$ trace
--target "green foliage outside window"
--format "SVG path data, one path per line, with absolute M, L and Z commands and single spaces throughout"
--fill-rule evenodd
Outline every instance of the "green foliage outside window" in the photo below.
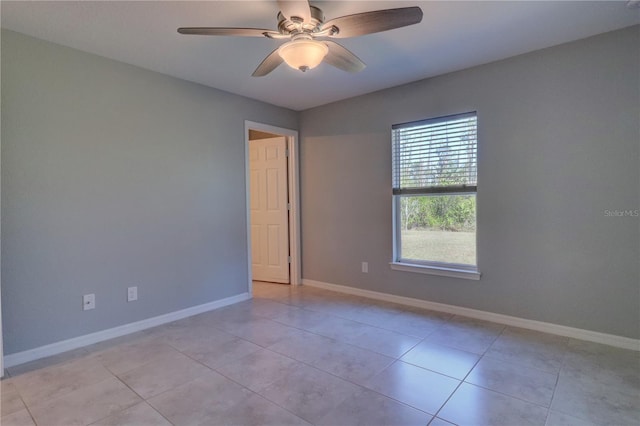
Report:
M 476 202 L 475 195 L 435 195 L 431 196 L 406 196 L 400 198 L 401 224 L 403 230 L 420 229 L 433 229 L 451 231 L 474 231 L 476 223 Z

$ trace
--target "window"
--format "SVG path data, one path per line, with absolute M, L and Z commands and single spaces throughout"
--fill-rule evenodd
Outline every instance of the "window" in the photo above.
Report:
M 477 117 L 475 112 L 467 113 L 396 125 L 392 126 L 392 155 L 395 228 L 394 256 L 392 268 L 407 270 L 407 266 L 416 266 L 409 270 L 478 279 L 476 255 L 476 203 L 477 181 Z

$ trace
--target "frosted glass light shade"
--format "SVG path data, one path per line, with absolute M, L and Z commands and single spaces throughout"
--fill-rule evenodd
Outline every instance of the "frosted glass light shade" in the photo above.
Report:
M 291 67 L 303 71 L 314 68 L 320 64 L 328 52 L 328 47 L 323 43 L 312 40 L 303 39 L 301 40 L 294 40 L 281 45 L 278 51 L 280 57 Z

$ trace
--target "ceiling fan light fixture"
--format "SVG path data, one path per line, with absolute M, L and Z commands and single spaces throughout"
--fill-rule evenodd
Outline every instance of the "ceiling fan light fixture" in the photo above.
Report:
M 278 48 L 278 53 L 283 60 L 291 67 L 304 72 L 319 65 L 327 54 L 329 50 L 327 46 L 321 42 L 309 39 L 297 39 L 283 44 Z
M 178 34 L 221 36 L 261 37 L 279 40 L 286 39 L 290 40 L 274 50 L 261 62 L 252 74 L 253 77 L 264 77 L 284 62 L 292 68 L 305 72 L 316 67 L 324 61 L 329 65 L 350 73 L 362 71 L 366 66 L 358 57 L 343 46 L 331 40 L 319 41 L 316 38 L 348 38 L 396 29 L 419 23 L 423 17 L 423 13 L 419 6 L 386 9 L 352 14 L 332 19 L 325 22 L 322 10 L 309 4 L 309 0 L 276 0 L 280 10 L 277 15 L 278 23 L 277 31 L 257 28 L 219 27 L 178 27 Z M 627 0 L 633 2 L 638 0 Z

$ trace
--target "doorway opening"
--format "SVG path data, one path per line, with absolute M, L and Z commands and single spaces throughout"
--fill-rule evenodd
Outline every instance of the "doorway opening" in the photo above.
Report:
M 252 294 L 254 280 L 296 285 L 301 284 L 298 155 L 298 131 L 249 121 L 245 121 L 245 162 L 248 272 L 248 290 Z

